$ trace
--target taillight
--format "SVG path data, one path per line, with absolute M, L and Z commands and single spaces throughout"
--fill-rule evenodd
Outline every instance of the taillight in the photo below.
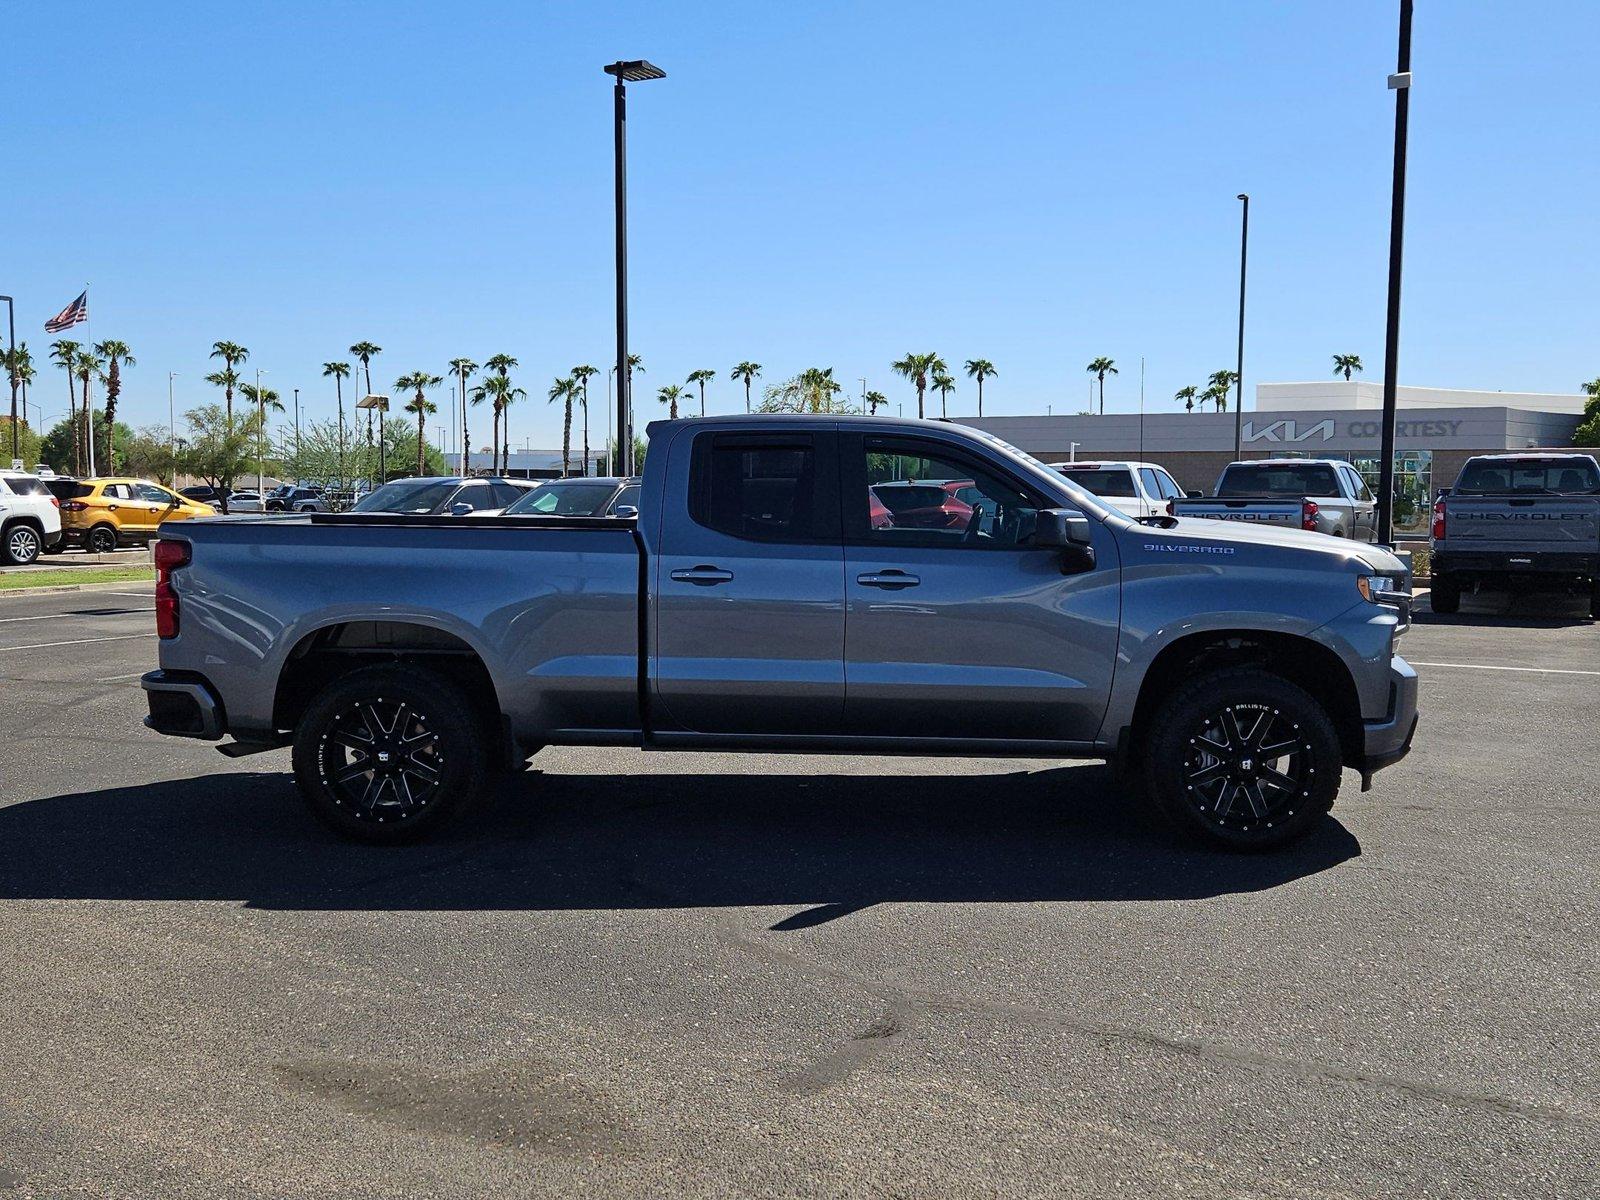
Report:
M 1433 510 L 1431 533 L 1432 538 L 1436 541 L 1444 540 L 1446 536 L 1446 510 L 1444 497 L 1440 497 L 1435 503 Z
M 1317 527 L 1316 519 L 1320 511 L 1319 507 L 1313 500 L 1305 499 L 1302 503 L 1302 529 L 1309 531 L 1316 531 Z
M 155 611 L 158 636 L 163 639 L 175 638 L 179 631 L 179 598 L 172 584 L 171 571 L 187 564 L 190 560 L 191 548 L 188 542 L 162 538 L 156 544 L 154 557 L 157 570 L 157 580 L 155 594 Z
M 59 509 L 61 506 L 60 499 L 52 495 L 50 498 L 50 503 Z
M 1169 499 L 1166 504 L 1166 511 L 1169 516 L 1176 516 L 1175 504 L 1173 500 Z
M 74 500 L 61 504 L 58 500 L 58 504 L 62 511 L 74 513 L 86 511 L 88 506 L 81 501 Z

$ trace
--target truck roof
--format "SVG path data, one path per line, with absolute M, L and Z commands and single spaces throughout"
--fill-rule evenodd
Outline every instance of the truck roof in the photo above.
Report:
M 1336 458 L 1317 458 L 1282 457 L 1239 460 L 1227 464 L 1228 468 L 1239 466 L 1327 465 L 1332 466 L 1338 465 L 1347 466 L 1351 465 L 1346 459 Z
M 1570 452 L 1505 452 L 1474 455 L 1467 461 L 1543 462 L 1579 459 L 1595 462 L 1595 455 L 1578 451 Z

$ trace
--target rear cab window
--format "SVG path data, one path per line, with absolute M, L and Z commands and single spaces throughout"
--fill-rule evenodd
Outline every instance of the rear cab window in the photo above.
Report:
M 1481 494 L 1585 494 L 1600 490 L 1600 473 L 1593 462 L 1582 459 L 1558 460 L 1486 460 L 1469 462 L 1464 468 L 1454 490 L 1458 492 Z
M 1254 497 L 1289 498 L 1310 497 L 1337 498 L 1341 495 L 1334 469 L 1327 464 L 1265 463 L 1261 464 L 1231 465 L 1225 470 L 1217 488 L 1217 498 L 1245 498 Z
M 1125 468 L 1107 468 L 1056 468 L 1066 479 L 1094 495 L 1106 498 L 1138 498 L 1131 470 Z

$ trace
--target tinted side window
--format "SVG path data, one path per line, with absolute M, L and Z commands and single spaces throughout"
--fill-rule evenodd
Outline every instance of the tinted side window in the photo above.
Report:
M 132 499 L 129 486 L 125 484 L 106 484 L 103 489 L 103 496 L 108 499 L 121 500 Z
M 1179 498 L 1183 497 L 1183 493 L 1174 480 L 1164 471 L 1158 469 L 1155 473 L 1161 489 L 1160 494 L 1161 498 L 1166 499 Z
M 641 485 L 628 485 L 623 488 L 611 503 L 608 511 L 613 512 L 619 507 L 630 506 L 637 509 L 640 505 L 642 490 Z
M 862 527 L 859 509 L 853 514 L 856 525 L 865 529 L 866 541 L 874 543 L 980 549 L 1012 549 L 1028 544 L 1036 527 L 1038 502 L 975 461 L 925 443 L 870 437 L 863 440 L 866 520 Z
M 1139 473 L 1141 481 L 1148 496 L 1158 498 L 1162 496 L 1161 487 L 1155 471 L 1150 468 L 1140 468 Z
M 817 450 L 808 440 L 784 440 L 766 444 L 740 438 L 713 437 L 696 443 L 692 472 L 691 511 L 697 523 L 731 536 L 756 541 L 827 541 L 826 516 L 818 511 Z
M 494 499 L 490 507 L 507 507 L 514 503 L 526 493 L 526 489 L 507 483 L 490 484 L 490 489 Z
M 462 486 L 449 500 L 449 504 L 441 510 L 448 514 L 451 507 L 457 504 L 468 504 L 475 512 L 500 506 L 495 499 L 490 485 L 482 482 L 471 482 Z

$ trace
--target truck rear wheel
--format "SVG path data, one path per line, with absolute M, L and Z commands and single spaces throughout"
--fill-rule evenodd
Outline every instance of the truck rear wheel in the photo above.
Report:
M 1151 720 L 1145 776 L 1150 801 L 1180 829 L 1215 846 L 1240 852 L 1276 848 L 1302 837 L 1329 811 L 1339 788 L 1343 760 L 1332 717 L 1302 688 L 1265 670 L 1243 667 L 1220 670 L 1185 682 L 1160 707 Z
M 1430 586 L 1430 607 L 1433 612 L 1439 614 L 1453 614 L 1459 611 L 1462 593 L 1460 583 L 1446 575 L 1435 575 Z
M 341 835 L 373 843 L 392 844 L 415 840 L 472 805 L 483 793 L 489 780 L 488 736 L 470 699 L 454 682 L 430 670 L 402 665 L 383 665 L 358 669 L 333 681 L 312 701 L 295 729 L 292 761 L 298 787 L 315 815 Z

